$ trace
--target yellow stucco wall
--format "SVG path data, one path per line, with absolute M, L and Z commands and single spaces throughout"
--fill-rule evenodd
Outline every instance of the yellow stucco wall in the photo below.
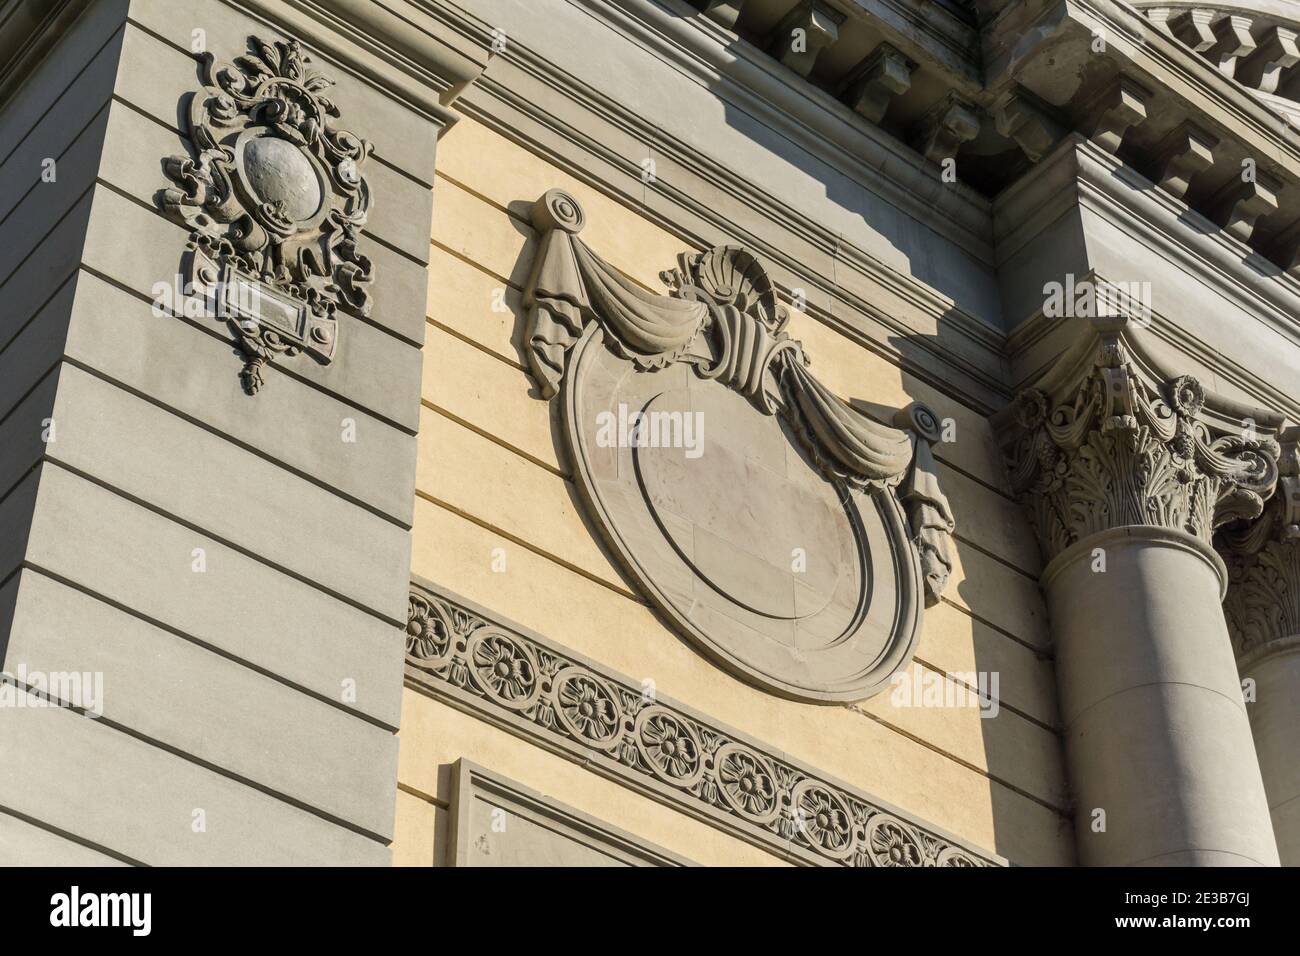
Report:
M 554 425 L 554 408 L 536 397 L 521 345 L 525 317 L 519 303 L 536 240 L 526 218 L 529 205 L 548 188 L 561 187 L 576 195 L 588 214 L 583 239 L 610 263 L 647 288 L 664 292 L 658 276 L 685 247 L 681 240 L 467 117 L 440 142 L 431 255 L 412 570 L 625 675 L 652 679 L 660 692 L 979 846 L 1025 864 L 1059 864 L 1073 861 L 1051 668 L 1040 654 L 1047 644 L 1046 614 L 1036 582 L 1039 557 L 1025 522 L 1005 492 L 1005 479 L 984 418 L 915 380 L 885 359 L 802 313 L 794 312 L 788 332 L 804 343 L 818 377 L 841 396 L 900 406 L 919 398 L 956 422 L 956 441 L 935 448 L 958 527 L 957 566 L 942 603 L 928 612 L 914 667 L 941 673 L 998 671 L 1002 711 L 995 719 L 981 719 L 973 708 L 894 707 L 887 692 L 858 705 L 829 707 L 786 701 L 737 681 L 664 627 L 630 586 L 583 523 Z M 462 756 L 697 862 L 741 865 L 779 862 L 767 853 L 412 690 L 406 690 L 402 721 L 395 863 L 421 865 L 437 862 L 445 840 L 450 764 Z M 504 573 L 491 568 L 498 547 L 507 555 Z

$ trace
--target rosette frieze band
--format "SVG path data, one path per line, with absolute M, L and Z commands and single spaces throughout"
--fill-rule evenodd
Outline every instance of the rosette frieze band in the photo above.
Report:
M 531 217 L 541 237 L 526 294 L 528 359 L 543 399 L 557 399 L 577 486 L 595 523 L 629 574 L 679 630 L 743 678 L 793 698 L 825 702 L 863 699 L 878 691 L 912 655 L 923 607 L 937 602 L 953 567 L 951 510 L 939 485 L 931 444 L 942 437 L 936 413 L 921 405 L 871 412 L 836 396 L 815 377 L 802 344 L 787 333 L 789 318 L 762 263 L 743 247 L 725 246 L 679 255 L 676 267 L 660 273 L 669 294 L 648 292 L 602 259 L 579 237 L 586 216 L 574 197 L 553 189 L 536 201 Z M 601 422 L 629 422 L 615 437 Z
M 1013 490 L 1025 506 L 1048 561 L 1076 542 L 1102 531 L 1132 526 L 1154 526 L 1188 533 L 1208 545 L 1218 527 L 1259 516 L 1278 483 L 1280 416 L 1211 394 L 1194 376 L 1165 374 L 1149 356 L 1139 330 L 1125 317 L 1097 319 L 1086 337 L 1059 360 L 1038 386 L 1022 391 L 1012 405 L 993 418 L 1005 455 Z
M 539 635 L 489 617 L 487 613 L 434 588 L 411 585 L 406 640 L 406 680 L 409 685 L 506 728 L 596 772 L 795 861 L 813 865 L 868 867 L 987 867 L 1003 863 L 859 791 L 833 781 L 778 752 L 659 696 L 649 696 L 643 686 L 578 656 Z

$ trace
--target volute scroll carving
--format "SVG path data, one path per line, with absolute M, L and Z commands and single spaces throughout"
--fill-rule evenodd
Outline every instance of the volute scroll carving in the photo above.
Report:
M 1224 528 L 1216 535 L 1215 544 L 1227 567 L 1230 579 L 1223 607 L 1238 664 L 1244 666 L 1286 646 L 1300 644 L 1300 465 L 1298 461 L 1296 429 L 1290 429 L 1282 441 L 1281 472 L 1277 489 L 1257 520 L 1237 522 Z
M 325 93 L 335 82 L 318 71 L 297 40 L 269 42 L 250 36 L 248 52 L 225 64 L 206 52 L 202 60 L 203 87 L 190 98 L 187 136 L 194 155 L 171 157 L 164 169 L 176 185 L 159 193 L 161 208 L 191 230 L 186 280 L 197 300 L 206 300 L 208 312 L 229 322 L 247 359 L 241 378 L 250 395 L 263 385 L 262 368 L 270 359 L 305 354 L 325 365 L 335 358 L 338 334 L 337 309 L 363 318 L 371 314 L 374 267 L 357 246 L 373 200 L 364 170 L 373 145 L 336 124 L 341 111 Z
M 670 292 L 650 293 L 603 260 L 579 237 L 586 215 L 572 195 L 552 189 L 535 202 L 531 216 L 541 238 L 526 291 L 528 358 L 542 398 L 561 400 L 566 438 L 585 504 L 625 568 L 678 628 L 721 662 L 752 682 L 800 699 L 827 701 L 869 697 L 911 656 L 922 606 L 937 602 L 952 569 L 952 513 L 938 483 L 931 444 L 941 438 L 938 417 L 921 404 L 874 418 L 833 394 L 813 374 L 802 344 L 787 333 L 789 315 L 759 259 L 737 245 L 684 254 L 661 277 Z M 680 455 L 655 441 L 668 426 L 693 422 L 712 439 Z M 618 442 L 596 425 L 620 421 Z
M 1089 332 L 1045 375 L 1039 387 L 1027 389 L 992 421 L 1003 445 L 1012 488 L 1027 509 L 1045 558 L 1050 559 L 1076 542 L 1098 532 L 1127 526 L 1152 525 L 1186 532 L 1210 545 L 1216 528 L 1259 516 L 1278 482 L 1280 416 L 1212 395 L 1192 375 L 1166 376 L 1152 358 L 1139 329 L 1122 316 L 1095 320 Z

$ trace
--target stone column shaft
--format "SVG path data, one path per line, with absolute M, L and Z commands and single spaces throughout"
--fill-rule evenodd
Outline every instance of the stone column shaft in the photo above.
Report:
M 1214 550 L 1187 533 L 1152 526 L 1129 526 L 1089 535 L 1055 557 L 1042 576 L 1053 627 L 1062 718 L 1075 803 L 1080 863 L 1087 865 L 1277 865 L 1277 857 L 1249 725 L 1220 603 L 1227 572 Z
M 1209 395 L 1191 377 L 1168 378 L 1156 372 L 1138 332 L 1123 318 L 1107 317 L 1011 408 L 993 421 L 1007 451 L 1014 486 L 1029 512 L 1048 562 L 1041 579 L 1051 618 L 1068 768 L 1075 800 L 1075 824 L 1080 862 L 1086 865 L 1278 865 L 1278 856 L 1223 608 L 1227 567 L 1210 544 L 1215 528 L 1234 520 L 1256 518 L 1278 482 L 1278 443 L 1272 438 L 1281 418 Z

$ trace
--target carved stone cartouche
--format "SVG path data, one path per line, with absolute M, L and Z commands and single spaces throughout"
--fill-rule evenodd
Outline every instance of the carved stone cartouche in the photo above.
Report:
M 205 52 L 202 65 L 203 87 L 191 96 L 188 136 L 193 155 L 168 158 L 164 169 L 177 185 L 159 193 L 161 208 L 191 229 L 186 281 L 210 313 L 229 322 L 247 359 L 241 379 L 250 395 L 263 385 L 262 368 L 273 357 L 306 353 L 325 365 L 335 357 L 338 336 L 337 309 L 362 317 L 371 313 L 372 262 L 358 251 L 359 234 L 372 203 L 364 169 L 372 144 L 335 125 L 340 110 L 324 93 L 334 82 L 316 70 L 296 40 L 271 43 L 252 37 L 249 52 L 228 65 Z
M 866 697 L 910 657 L 922 605 L 937 602 L 952 568 L 952 514 L 938 483 L 930 444 L 940 438 L 937 417 L 922 405 L 909 406 L 884 425 L 834 395 L 812 375 L 804 348 L 785 331 L 789 318 L 766 271 L 752 253 L 732 245 L 679 256 L 677 267 L 660 274 L 671 293 L 651 294 L 602 260 L 578 237 L 586 216 L 572 196 L 554 189 L 537 201 L 531 215 L 541 239 L 525 294 L 529 361 L 544 399 L 563 395 L 565 433 L 587 508 L 634 578 L 679 628 L 747 679 L 800 699 L 846 700 Z M 589 434 L 592 422 L 616 408 L 675 420 L 694 414 L 713 423 L 707 460 L 655 458 L 649 450 L 611 450 Z M 790 573 L 791 555 L 815 550 L 815 567 Z

